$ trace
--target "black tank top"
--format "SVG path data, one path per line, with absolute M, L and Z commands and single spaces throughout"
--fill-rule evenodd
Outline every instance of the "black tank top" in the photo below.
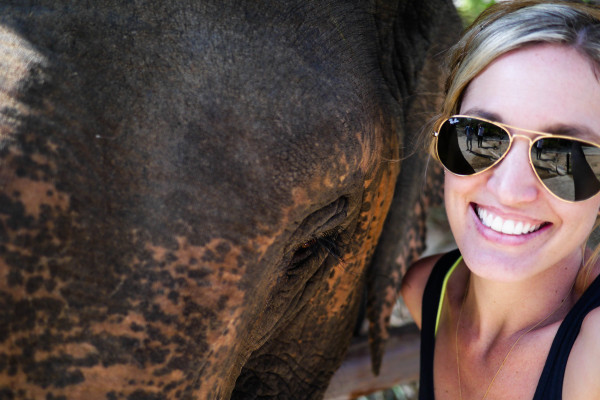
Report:
M 562 392 L 565 369 L 570 352 L 579 332 L 585 316 L 592 310 L 600 306 L 600 275 L 592 283 L 569 312 L 561 324 L 553 341 L 534 395 L 533 400 L 557 400 L 562 399 Z M 442 256 L 433 269 L 426 285 L 423 297 L 420 360 L 420 383 L 419 400 L 434 400 L 434 389 L 433 374 L 436 321 L 443 282 L 449 270 L 460 256 L 459 250 L 454 250 Z

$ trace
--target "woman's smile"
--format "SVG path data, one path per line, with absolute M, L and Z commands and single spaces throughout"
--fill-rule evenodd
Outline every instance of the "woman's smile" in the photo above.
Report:
M 464 240 L 470 243 L 475 250 L 476 258 L 480 260 L 481 265 L 494 269 L 498 272 L 500 264 L 516 266 L 519 264 L 504 257 L 516 257 L 521 260 L 527 258 L 536 249 L 543 246 L 551 238 L 555 231 L 553 223 L 537 219 L 527 217 L 524 211 L 514 212 L 516 211 L 506 212 L 500 208 L 487 205 L 481 203 L 471 202 L 467 208 L 468 218 L 464 221 L 474 229 L 464 229 Z M 497 262 L 498 266 L 494 267 Z
M 548 225 L 550 223 L 544 222 L 538 222 L 529 220 L 525 220 L 517 218 L 509 218 L 503 217 L 484 207 L 473 203 L 472 206 L 483 225 L 497 232 L 509 235 L 526 235 L 535 232 Z

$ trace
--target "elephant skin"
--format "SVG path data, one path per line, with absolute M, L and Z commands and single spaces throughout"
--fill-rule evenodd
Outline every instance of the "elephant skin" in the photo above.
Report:
M 420 247 L 420 236 L 408 244 L 402 236 L 422 222 L 423 213 L 409 214 L 422 196 L 422 183 L 399 178 L 407 167 L 415 175 L 424 169 L 423 156 L 402 162 L 414 132 L 406 129 L 430 111 L 436 99 L 417 100 L 427 68 L 434 72 L 432 44 L 449 42 L 456 18 L 450 0 L 360 1 L 108 1 L 0 1 L 0 399 L 319 399 L 349 346 L 367 285 L 382 292 L 369 295 L 375 369 L 385 341 L 385 322 L 402 272 L 395 263 L 370 267 L 393 198 L 409 213 L 395 222 L 399 233 L 377 249 L 378 259 L 409 257 L 397 249 Z M 417 116 L 406 115 L 421 100 L 429 107 Z

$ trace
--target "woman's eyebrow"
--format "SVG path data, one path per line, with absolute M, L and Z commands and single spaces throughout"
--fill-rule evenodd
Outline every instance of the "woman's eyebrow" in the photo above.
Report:
M 464 115 L 468 115 L 472 116 L 479 117 L 492 121 L 502 123 L 502 119 L 499 114 L 485 110 L 480 108 L 475 107 L 473 108 L 469 108 L 471 109 L 465 111 Z
M 600 134 L 589 127 L 584 125 L 578 124 L 573 125 L 571 124 L 555 124 L 547 127 L 542 131 L 547 133 L 566 136 L 569 136 L 594 142 L 598 142 L 600 139 Z

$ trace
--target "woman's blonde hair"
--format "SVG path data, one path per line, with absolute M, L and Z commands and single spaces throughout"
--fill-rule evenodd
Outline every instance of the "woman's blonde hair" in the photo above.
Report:
M 600 67 L 600 6 L 577 2 L 528 0 L 526 1 L 509 1 L 498 3 L 484 11 L 467 30 L 460 41 L 454 47 L 449 61 L 450 73 L 446 82 L 446 94 L 442 112 L 446 117 L 458 112 L 464 91 L 470 82 L 492 62 L 500 56 L 513 50 L 536 44 L 547 43 L 560 44 L 574 48 L 591 61 L 592 65 L 596 68 Z
M 500 2 L 493 5 L 482 13 L 466 30 L 458 43 L 450 51 L 448 61 L 449 74 L 446 81 L 444 101 L 440 113 L 433 122 L 434 127 L 443 120 L 458 113 L 464 93 L 470 82 L 492 62 L 499 57 L 511 51 L 536 44 L 549 43 L 560 44 L 574 48 L 589 60 L 596 70 L 600 72 L 600 6 L 579 1 L 539 0 L 516 0 Z
M 440 114 L 429 124 L 430 129 L 426 138 L 428 147 L 431 151 L 431 129 L 437 128 L 442 121 L 459 112 L 463 95 L 470 82 L 497 58 L 511 51 L 533 45 L 547 43 L 564 45 L 573 48 L 589 60 L 598 78 L 600 70 L 600 6 L 581 1 L 537 0 L 516 0 L 500 2 L 487 9 L 467 28 L 461 39 L 450 51 L 448 61 L 449 73 L 446 82 L 444 100 Z M 600 254 L 600 246 L 597 246 L 592 255 L 586 262 L 586 268 L 591 268 Z

